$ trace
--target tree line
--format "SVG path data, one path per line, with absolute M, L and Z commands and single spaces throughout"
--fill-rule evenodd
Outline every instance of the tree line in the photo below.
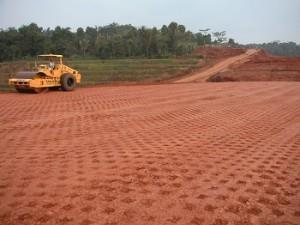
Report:
M 173 22 L 168 25 L 164 25 L 159 30 L 155 27 L 151 28 L 142 27 L 138 28 L 131 25 L 121 25 L 114 23 L 106 26 L 79 28 L 74 32 L 69 28 L 65 28 L 58 26 L 53 29 L 44 29 L 33 23 L 17 28 L 9 28 L 5 30 L 0 30 L 0 61 L 33 57 L 42 53 L 49 53 L 62 54 L 68 57 L 96 57 L 104 59 L 112 58 L 135 57 L 145 57 L 149 58 L 160 57 L 167 57 L 177 55 L 185 55 L 190 53 L 199 45 L 204 43 L 208 44 L 212 42 L 211 34 L 193 33 L 190 31 L 186 30 L 185 26 Z
M 71 28 L 58 26 L 53 29 L 49 28 L 45 29 L 33 23 L 16 28 L 0 29 L 0 61 L 30 58 L 34 57 L 39 54 L 48 53 L 62 54 L 67 57 L 89 57 L 105 59 L 134 57 L 157 58 L 163 58 L 173 56 L 189 55 L 196 47 L 203 45 L 226 43 L 226 46 L 238 47 L 239 45 L 232 39 L 227 39 L 225 31 L 208 33 L 199 31 L 198 33 L 194 33 L 186 29 L 186 27 L 175 22 L 172 22 L 168 25 L 164 25 L 160 28 L 135 27 L 131 25 L 120 25 L 115 23 L 105 26 L 86 27 L 85 29 L 80 27 L 76 31 L 72 31 Z M 245 47 L 254 47 L 263 48 L 274 54 L 295 56 L 300 54 L 300 46 L 292 42 L 288 43 L 272 42 L 272 43 L 257 45 L 249 45 Z

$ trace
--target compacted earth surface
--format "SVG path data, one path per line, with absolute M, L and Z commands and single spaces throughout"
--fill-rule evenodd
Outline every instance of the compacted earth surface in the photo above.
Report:
M 168 225 L 172 224 L 191 225 L 300 225 L 300 82 L 246 82 L 244 83 L 195 83 L 114 87 L 102 87 L 79 89 L 73 92 L 49 92 L 38 95 L 13 93 L 9 94 L 0 94 L 0 225 L 60 224 L 83 225 L 95 224 L 104 225 Z

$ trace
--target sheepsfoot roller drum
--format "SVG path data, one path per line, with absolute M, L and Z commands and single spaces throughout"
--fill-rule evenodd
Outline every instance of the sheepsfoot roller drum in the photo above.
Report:
M 49 89 L 61 89 L 64 91 L 72 91 L 81 80 L 81 74 L 77 71 L 63 64 L 62 60 L 63 56 L 61 55 L 56 55 L 51 54 L 47 55 L 38 55 L 38 63 L 36 65 L 35 71 L 23 72 L 19 72 L 8 81 L 10 87 L 14 87 L 18 92 L 25 93 L 29 92 L 34 93 L 39 93 L 47 91 Z

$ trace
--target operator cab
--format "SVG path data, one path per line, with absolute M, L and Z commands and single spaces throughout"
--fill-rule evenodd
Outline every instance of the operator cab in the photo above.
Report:
M 62 65 L 62 60 L 63 56 L 61 55 L 47 54 L 49 55 L 38 55 L 36 63 L 36 67 L 40 69 L 45 69 L 54 70 L 58 64 Z

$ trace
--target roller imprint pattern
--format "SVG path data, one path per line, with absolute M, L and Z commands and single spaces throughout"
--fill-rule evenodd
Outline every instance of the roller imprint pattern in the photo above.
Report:
M 11 225 L 54 224 L 87 225 L 91 224 L 110 225 L 173 225 L 300 225 L 300 84 L 289 82 L 253 82 L 251 83 L 204 83 L 88 88 L 69 93 L 51 92 L 39 95 L 17 94 L 0 94 L 0 224 Z

